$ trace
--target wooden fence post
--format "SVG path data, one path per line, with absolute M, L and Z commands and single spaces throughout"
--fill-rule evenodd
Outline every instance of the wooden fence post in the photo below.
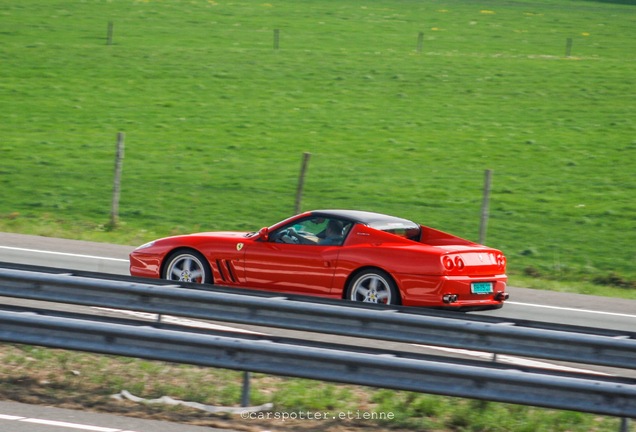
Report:
M 110 224 L 110 228 L 113 229 L 117 227 L 119 220 L 119 206 L 121 183 L 121 177 L 123 165 L 124 151 L 124 133 L 119 131 L 117 138 L 117 144 L 115 162 L 114 182 Z
M 113 33 L 114 25 L 113 21 L 109 21 L 108 23 L 107 34 L 107 45 L 112 45 L 113 41 Z
M 565 52 L 566 57 L 570 57 L 572 52 L 573 40 L 572 38 L 567 38 L 566 43 L 566 54 Z
M 479 234 L 479 243 L 484 244 L 486 240 L 486 235 L 489 213 L 489 201 L 491 186 L 492 174 L 492 170 L 489 169 L 485 171 L 485 178 L 484 185 L 483 198 L 481 210 L 481 214 Z
M 311 153 L 305 152 L 303 158 L 299 178 L 297 191 L 295 203 L 295 213 L 297 214 L 301 212 L 301 204 L 303 192 L 304 185 L 304 181 Z

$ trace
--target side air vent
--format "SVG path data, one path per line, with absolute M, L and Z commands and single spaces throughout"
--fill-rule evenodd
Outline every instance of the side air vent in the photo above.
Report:
M 223 282 L 229 282 L 236 283 L 237 280 L 236 275 L 230 260 L 223 260 L 217 259 L 216 261 L 217 269 L 220 275 Z

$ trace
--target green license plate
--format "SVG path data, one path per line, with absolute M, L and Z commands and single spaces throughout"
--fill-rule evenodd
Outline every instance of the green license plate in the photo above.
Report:
M 474 294 L 489 294 L 493 292 L 493 286 L 491 282 L 474 282 L 476 283 L 471 283 L 471 292 Z

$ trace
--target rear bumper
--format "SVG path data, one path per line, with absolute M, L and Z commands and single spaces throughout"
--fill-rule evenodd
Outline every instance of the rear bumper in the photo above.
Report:
M 501 308 L 508 297 L 506 290 L 507 276 L 503 275 L 482 276 L 478 277 L 462 276 L 424 276 L 402 275 L 397 277 L 401 292 L 403 306 L 415 306 L 438 307 L 462 310 L 484 310 Z M 472 283 L 490 282 L 492 286 L 492 292 L 485 294 L 476 294 L 471 292 Z

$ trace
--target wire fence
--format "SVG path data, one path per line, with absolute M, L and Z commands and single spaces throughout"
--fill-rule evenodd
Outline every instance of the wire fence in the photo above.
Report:
M 152 153 L 146 158 L 127 149 L 125 159 L 113 160 L 114 147 L 109 158 L 66 166 L 58 161 L 25 161 L 4 170 L 5 184 L 21 198 L 0 203 L 0 214 L 9 225 L 12 219 L 41 218 L 90 225 L 136 227 L 150 231 L 148 236 L 162 236 L 196 231 L 235 230 L 253 231 L 281 220 L 297 211 L 324 208 L 348 208 L 381 212 L 409 218 L 421 223 L 499 248 L 508 255 L 510 270 L 532 276 L 567 276 L 605 277 L 614 273 L 629 288 L 634 259 L 632 244 L 636 239 L 628 214 L 633 212 L 633 204 L 616 202 L 608 190 L 629 190 L 635 185 L 619 177 L 599 179 L 597 187 L 580 191 L 578 178 L 536 178 L 531 185 L 524 174 L 503 168 L 463 167 L 459 176 L 454 167 L 435 166 L 432 170 L 412 173 L 400 166 L 391 165 L 388 172 L 382 169 L 382 154 L 369 160 L 315 152 L 307 161 L 302 153 L 284 154 L 243 166 L 241 157 L 209 165 L 210 156 L 201 161 L 190 156 L 180 161 L 176 151 L 174 166 L 152 166 Z M 60 181 L 60 168 L 65 168 L 63 176 L 72 183 Z M 28 184 L 20 178 L 20 173 L 28 173 Z M 328 167 L 330 175 L 326 178 L 323 173 Z

